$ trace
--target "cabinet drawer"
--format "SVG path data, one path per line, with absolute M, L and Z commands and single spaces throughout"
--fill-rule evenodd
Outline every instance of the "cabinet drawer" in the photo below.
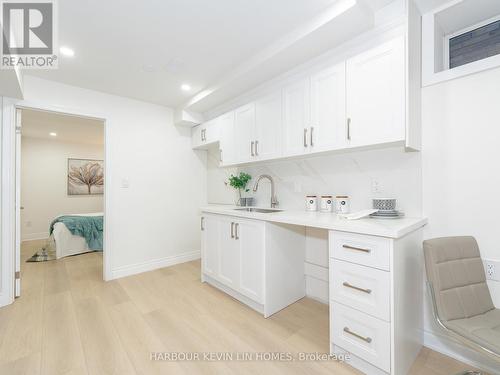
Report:
M 380 237 L 366 235 L 346 233 L 344 232 L 330 231 L 329 235 L 330 257 L 354 263 L 389 271 L 390 269 L 390 259 L 391 239 Z
M 388 322 L 390 321 L 390 273 L 388 272 L 335 259 L 330 259 L 330 299 L 361 311 Z
M 390 324 L 381 320 L 368 315 L 335 302 L 331 303 L 331 310 L 330 325 L 332 342 L 364 360 L 385 371 L 390 372 L 391 345 L 390 334 Z

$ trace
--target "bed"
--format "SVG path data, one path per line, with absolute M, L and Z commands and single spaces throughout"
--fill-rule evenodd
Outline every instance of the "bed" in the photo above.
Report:
M 92 251 L 102 251 L 102 221 L 103 213 L 89 213 L 87 214 L 81 214 L 63 215 L 59 216 L 52 222 L 50 232 L 56 251 L 56 259 L 60 258 Z M 99 238 L 93 242 L 83 236 L 73 234 L 63 221 L 66 219 L 70 218 L 77 222 L 79 217 L 82 217 L 82 219 L 88 221 L 89 216 L 90 217 L 101 220 L 96 223 L 101 223 L 100 227 L 94 228 L 97 236 L 100 236 L 100 244 L 99 242 Z M 71 229 L 74 230 L 73 226 Z

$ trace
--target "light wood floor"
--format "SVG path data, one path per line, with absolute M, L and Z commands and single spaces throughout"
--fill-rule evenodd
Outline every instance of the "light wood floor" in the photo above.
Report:
M 30 241 L 22 245 L 22 296 L 13 305 L 0 309 L 0 374 L 53 375 L 76 374 L 236 374 L 358 374 L 347 364 L 332 362 L 162 362 L 150 360 L 150 352 L 328 352 L 328 307 L 306 298 L 267 319 L 219 291 L 200 282 L 200 263 L 196 261 L 104 283 L 102 279 L 102 254 L 93 253 L 71 257 L 56 261 L 37 263 L 24 263 L 40 246 L 40 241 Z M 412 370 L 413 375 L 448 375 L 464 370 L 467 366 L 430 350 L 424 348 Z

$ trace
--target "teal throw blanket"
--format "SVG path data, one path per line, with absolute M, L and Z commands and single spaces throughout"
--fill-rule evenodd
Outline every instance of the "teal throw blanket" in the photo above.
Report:
M 103 251 L 103 216 L 60 216 L 51 222 L 49 233 L 52 234 L 55 223 L 63 223 L 73 235 L 84 237 L 89 248 L 92 250 Z

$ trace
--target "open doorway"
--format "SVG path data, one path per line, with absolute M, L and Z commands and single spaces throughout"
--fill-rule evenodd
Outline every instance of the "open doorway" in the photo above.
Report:
M 16 279 L 15 292 L 17 297 L 21 295 L 21 285 L 28 287 L 37 281 L 38 277 L 52 271 L 57 273 L 61 283 L 66 282 L 64 275 L 70 265 L 86 268 L 102 280 L 104 241 L 104 161 L 105 150 L 104 122 L 101 120 L 32 109 L 18 109 L 17 115 L 16 176 L 17 205 L 16 244 Z M 56 289 L 65 285 L 53 285 Z

